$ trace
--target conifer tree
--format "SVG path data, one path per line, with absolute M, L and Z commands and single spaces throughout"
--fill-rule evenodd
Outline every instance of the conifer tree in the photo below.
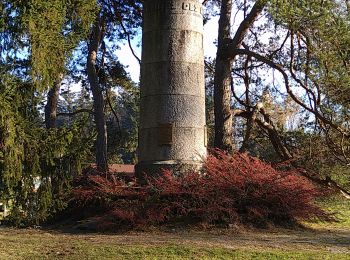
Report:
M 107 130 L 105 112 L 105 99 L 104 95 L 106 78 L 105 77 L 106 73 L 105 62 L 108 41 L 118 41 L 123 39 L 127 39 L 130 45 L 130 38 L 135 31 L 140 25 L 141 20 L 140 9 L 141 2 L 136 1 L 117 0 L 119 1 L 99 1 L 100 10 L 96 14 L 95 20 L 91 30 L 88 44 L 87 65 L 87 74 L 93 96 L 94 116 L 96 127 L 97 136 L 96 143 L 96 150 L 95 154 L 97 167 L 102 171 L 108 171 L 107 145 Z
M 66 2 L 52 0 L 48 1 L 5 1 L 1 2 L 0 39 L 1 44 L 0 55 L 0 71 L 1 75 L 0 88 L 0 199 L 8 202 L 12 208 L 10 217 L 13 223 L 37 224 L 64 206 L 62 196 L 68 188 L 72 173 L 80 171 L 80 162 L 89 149 L 88 143 L 80 138 L 77 126 L 48 132 L 42 127 L 41 111 L 39 109 L 42 95 L 65 71 L 65 63 L 70 56 L 74 48 L 87 34 L 96 6 L 95 1 L 82 1 L 78 0 Z

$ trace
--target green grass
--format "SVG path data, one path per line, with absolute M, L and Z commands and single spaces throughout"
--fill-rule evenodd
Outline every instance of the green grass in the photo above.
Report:
M 337 222 L 308 222 L 307 225 L 312 227 L 315 228 L 329 228 L 334 229 L 332 228 L 341 229 L 350 229 L 350 200 L 342 197 L 335 196 L 324 200 L 319 202 L 319 205 L 323 208 L 330 212 L 335 213 L 335 217 L 337 218 Z
M 337 198 L 332 198 L 326 205 L 326 207 L 330 210 L 337 213 L 336 214 L 337 218 L 338 216 L 339 222 L 337 222 L 335 226 L 338 227 L 346 228 L 350 228 L 350 200 L 341 199 Z
M 229 232 L 223 233 L 219 230 L 213 233 L 204 231 L 190 231 L 174 233 L 163 233 L 159 231 L 139 233 L 128 233 L 120 235 L 88 234 L 70 234 L 53 231 L 26 229 L 18 229 L 0 228 L 0 260 L 5 259 L 333 259 L 350 259 L 350 201 L 336 197 L 320 202 L 321 206 L 331 211 L 336 212 L 339 222 L 333 223 L 313 222 L 306 223 L 307 226 L 314 228 L 314 230 L 285 230 L 281 229 L 261 231 L 241 231 L 241 233 Z
M 277 259 L 350 259 L 346 254 L 327 254 L 304 252 L 296 252 L 268 251 L 264 252 L 222 249 L 218 248 L 213 249 L 197 248 L 191 248 L 179 246 L 148 247 L 142 246 L 125 246 L 123 247 L 119 246 L 97 247 L 90 247 L 82 247 L 80 251 L 69 255 L 69 259 Z M 31 257 L 26 257 L 26 259 L 37 258 L 35 257 L 41 258 L 41 255 L 33 256 Z M 56 255 L 50 255 L 54 258 Z
M 235 249 L 211 247 L 205 247 L 178 245 L 172 244 L 158 245 L 123 245 L 113 244 L 113 240 L 109 241 L 107 235 L 104 240 L 92 241 L 88 241 L 83 238 L 75 237 L 77 238 L 58 235 L 52 236 L 51 239 L 45 234 L 41 237 L 34 234 L 27 236 L 23 235 L 8 235 L 5 237 L 1 237 L 0 252 L 0 259 L 103 259 L 350 259 L 350 256 L 341 253 L 335 254 L 320 252 L 300 251 L 272 249 L 265 250 L 251 249 Z

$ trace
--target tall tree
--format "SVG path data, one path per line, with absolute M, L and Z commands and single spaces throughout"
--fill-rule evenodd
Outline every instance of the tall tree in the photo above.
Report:
M 0 199 L 10 200 L 12 207 L 10 218 L 15 223 L 37 224 L 65 205 L 62 197 L 73 174 L 81 171 L 80 161 L 85 157 L 90 145 L 79 136 L 76 125 L 56 131 L 47 131 L 43 127 L 40 111 L 43 94 L 49 86 L 53 86 L 56 81 L 64 71 L 65 64 L 77 43 L 86 35 L 95 7 L 94 1 L 77 0 L 65 2 L 53 0 L 47 1 L 15 1 L 9 0 L 1 2 L 0 35 L 1 46 L 0 51 L 0 145 Z M 54 114 L 53 110 L 47 109 L 47 115 Z M 51 120 L 50 127 L 55 125 Z
M 232 133 L 231 95 L 231 76 L 232 60 L 225 55 L 226 48 L 231 38 L 231 28 L 232 0 L 222 0 L 219 23 L 218 44 L 216 59 L 214 82 L 214 102 L 215 124 L 215 138 L 214 143 L 215 147 L 232 152 L 233 148 Z
M 118 42 L 119 40 L 126 39 L 131 47 L 130 39 L 140 25 L 141 19 L 141 1 L 119 0 L 107 1 L 98 1 L 100 9 L 96 14 L 95 21 L 91 29 L 90 37 L 88 45 L 87 64 L 87 72 L 89 81 L 93 96 L 94 116 L 96 127 L 97 136 L 96 141 L 96 164 L 99 169 L 106 172 L 108 169 L 107 146 L 107 131 L 105 111 L 105 101 L 104 92 L 107 91 L 106 86 L 106 79 L 107 71 L 105 60 L 108 53 L 107 44 L 111 42 Z M 113 55 L 109 55 L 111 58 Z
M 88 47 L 87 70 L 88 77 L 93 95 L 94 116 L 96 127 L 97 134 L 96 145 L 96 163 L 98 168 L 103 171 L 107 171 L 108 167 L 107 156 L 107 131 L 105 115 L 104 111 L 105 105 L 103 93 L 103 86 L 100 85 L 98 74 L 99 72 L 99 65 L 97 62 L 97 55 L 100 47 L 103 42 L 105 33 L 105 22 L 103 18 L 99 15 L 96 19 L 92 29 Z
M 235 117 L 242 117 L 246 119 L 245 133 L 243 139 L 243 150 L 249 150 L 246 141 L 252 138 L 251 132 L 253 124 L 258 126 L 262 133 L 268 136 L 276 152 L 282 160 L 295 160 L 295 149 L 290 149 L 288 141 L 284 139 L 282 135 L 284 127 L 276 123 L 277 100 L 284 100 L 298 105 L 305 119 L 303 131 L 308 132 L 312 131 L 325 140 L 324 144 L 328 144 L 328 149 L 333 153 L 332 157 L 338 159 L 341 164 L 349 164 L 348 150 L 349 140 L 349 103 L 347 97 L 349 81 L 349 21 L 347 1 L 279 1 L 237 1 L 238 5 L 242 6 L 243 22 L 239 25 L 234 37 L 223 47 L 219 42 L 218 48 L 224 48 L 218 51 L 225 59 L 234 61 L 230 75 L 236 79 L 231 82 L 232 93 L 236 103 L 231 106 L 231 111 Z M 272 110 L 264 100 L 264 93 L 273 93 Z M 242 95 L 234 88 L 240 84 L 245 88 Z M 254 22 L 261 13 L 259 24 L 254 25 Z M 216 129 L 216 134 L 224 128 L 219 124 L 220 129 Z M 223 145 L 215 144 L 219 147 L 226 147 Z M 219 14 L 225 16 L 228 12 Z M 309 129 L 311 124 L 315 129 Z M 222 118 L 229 119 L 228 115 Z M 331 183 L 325 179 L 325 183 Z M 303 161 L 298 158 L 299 163 Z
M 232 65 L 237 53 L 233 52 L 240 47 L 249 29 L 262 11 L 266 4 L 267 0 L 257 0 L 250 12 L 241 23 L 235 33 L 233 38 L 231 38 L 232 3 L 232 0 L 222 0 L 220 13 L 218 39 L 218 48 L 216 58 L 214 86 L 215 124 L 215 147 L 232 152 L 233 150 L 232 131 L 231 94 L 231 75 Z

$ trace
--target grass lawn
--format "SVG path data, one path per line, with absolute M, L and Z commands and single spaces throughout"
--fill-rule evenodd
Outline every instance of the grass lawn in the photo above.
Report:
M 316 240 L 312 240 L 312 234 L 307 234 L 291 231 L 279 231 L 275 233 L 270 233 L 255 232 L 247 234 L 211 234 L 200 232 L 192 232 L 170 234 L 166 233 L 131 233 L 119 235 L 86 234 L 82 235 L 40 231 L 41 230 L 31 230 L 1 229 L 0 234 L 0 259 L 104 259 L 350 259 L 350 241 L 344 236 L 331 234 L 331 239 L 327 241 L 322 233 L 323 238 Z
M 333 259 L 350 259 L 350 201 L 336 199 L 323 202 L 323 206 L 339 211 L 338 216 L 340 221 L 336 223 L 304 223 L 313 229 L 299 229 L 295 230 L 277 229 L 266 230 L 218 229 L 205 231 L 193 230 L 150 231 L 146 232 L 129 232 L 121 234 L 88 234 L 66 233 L 55 230 L 44 230 L 0 228 L 0 259 Z
M 329 211 L 334 212 L 338 220 L 337 222 L 333 222 L 329 223 L 325 222 L 321 222 L 307 223 L 306 225 L 311 227 L 314 228 L 321 228 L 342 229 L 350 229 L 350 199 L 347 200 L 343 198 L 335 197 L 333 197 L 321 202 L 320 203 L 321 206 Z

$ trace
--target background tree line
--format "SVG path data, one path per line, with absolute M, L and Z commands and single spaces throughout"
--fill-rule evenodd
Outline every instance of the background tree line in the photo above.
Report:
M 81 172 L 81 168 L 94 162 L 100 170 L 106 171 L 109 163 L 135 163 L 137 142 L 138 84 L 132 81 L 114 52 L 124 40 L 131 46 L 131 39 L 140 33 L 142 20 L 142 1 L 122 0 L 78 0 L 64 1 L 52 0 L 7 1 L 1 3 L 0 30 L 0 199 L 12 202 L 12 217 L 14 222 L 39 223 L 66 206 L 63 197 L 69 188 L 72 179 Z M 335 186 L 349 196 L 349 110 L 350 6 L 349 1 L 321 0 L 301 1 L 264 0 L 208 0 L 203 2 L 205 12 L 204 23 L 215 16 L 219 16 L 216 59 L 206 59 L 207 121 L 209 129 L 210 146 L 231 152 L 242 151 L 272 163 L 288 162 L 293 167 L 305 169 L 304 174 L 317 182 Z M 78 94 L 71 91 L 73 84 L 82 85 Z

